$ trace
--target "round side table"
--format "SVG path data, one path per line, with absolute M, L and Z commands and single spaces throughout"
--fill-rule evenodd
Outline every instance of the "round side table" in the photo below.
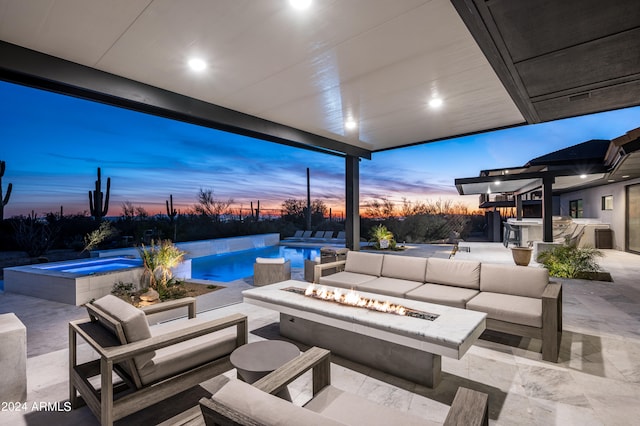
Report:
M 238 378 L 248 383 L 253 383 L 263 377 L 300 355 L 299 349 L 291 343 L 283 341 L 273 340 L 255 342 L 246 344 L 234 350 L 230 356 L 231 363 L 237 370 Z M 288 390 L 286 387 L 276 395 L 291 402 L 291 400 Z

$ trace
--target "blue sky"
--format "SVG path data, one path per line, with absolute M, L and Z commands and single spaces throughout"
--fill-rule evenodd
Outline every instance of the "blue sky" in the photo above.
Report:
M 88 190 L 93 189 L 97 166 L 102 168 L 104 190 L 107 177 L 111 177 L 111 198 L 109 215 L 116 216 L 122 213 L 122 203 L 128 201 L 152 213 L 165 212 L 164 202 L 173 193 L 174 205 L 185 213 L 195 202 L 199 188 L 212 189 L 218 199 L 234 199 L 233 208 L 248 208 L 250 202 L 260 200 L 263 213 L 268 207 L 277 210 L 286 198 L 306 198 L 306 167 L 311 169 L 312 198 L 322 199 L 337 212 L 344 209 L 344 159 L 245 137 L 8 83 L 0 82 L 0 160 L 6 161 L 7 167 L 2 184 L 4 192 L 9 182 L 13 183 L 13 192 L 5 211 L 5 218 L 34 211 L 40 215 L 63 208 L 66 215 L 88 211 Z M 480 170 L 523 165 L 532 158 L 591 139 L 612 139 L 640 126 L 640 106 L 621 110 L 547 123 L 520 127 L 373 154 L 372 161 L 362 160 L 360 170 L 361 202 L 383 197 L 399 203 L 403 197 L 413 201 L 449 199 L 477 207 L 477 196 L 459 197 L 454 186 L 454 178 L 477 176 Z

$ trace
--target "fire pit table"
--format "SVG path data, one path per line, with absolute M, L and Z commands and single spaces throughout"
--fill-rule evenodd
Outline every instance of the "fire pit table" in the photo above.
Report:
M 309 345 L 327 348 L 337 355 L 408 380 L 433 388 L 439 384 L 441 377 L 441 356 L 445 356 L 460 359 L 485 329 L 485 313 L 364 292 L 358 292 L 362 298 L 398 305 L 406 309 L 404 315 L 342 304 L 304 295 L 309 283 L 290 280 L 258 288 L 243 291 L 244 302 L 280 311 L 280 335 Z

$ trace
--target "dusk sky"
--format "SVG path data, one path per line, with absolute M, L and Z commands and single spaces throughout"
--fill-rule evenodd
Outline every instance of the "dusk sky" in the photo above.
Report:
M 125 201 L 144 208 L 151 214 L 165 212 L 164 202 L 173 194 L 174 206 L 185 213 L 194 203 L 199 189 L 212 189 L 217 199 L 234 199 L 233 208 L 248 208 L 250 202 L 259 200 L 264 214 L 269 207 L 278 211 L 284 199 L 306 199 L 306 168 L 310 167 L 312 199 L 321 199 L 337 213 L 344 210 L 344 159 L 337 157 L 285 146 L 8 83 L 0 82 L 0 160 L 6 161 L 6 171 L 2 181 L 3 192 L 13 182 L 13 192 L 5 211 L 5 218 L 34 211 L 40 215 L 59 211 L 62 204 L 65 215 L 89 211 L 88 190 L 93 189 L 97 166 L 102 169 L 104 191 L 107 177 L 111 177 L 110 216 L 120 216 Z M 403 197 L 413 201 L 448 199 L 463 202 L 473 209 L 477 208 L 478 196 L 458 196 L 454 186 L 454 178 L 477 176 L 480 170 L 524 165 L 530 159 L 591 139 L 612 139 L 640 126 L 640 107 L 626 109 L 548 123 L 520 127 L 373 154 L 373 160 L 362 160 L 360 168 L 361 204 L 382 196 L 400 204 Z

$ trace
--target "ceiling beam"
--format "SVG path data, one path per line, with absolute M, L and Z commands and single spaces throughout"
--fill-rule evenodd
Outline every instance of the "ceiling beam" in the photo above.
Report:
M 286 145 L 344 157 L 348 155 L 367 159 L 371 159 L 371 151 L 264 119 L 209 103 L 65 60 L 28 49 L 0 40 L 0 79 L 11 82 L 116 106 L 215 129 Z

